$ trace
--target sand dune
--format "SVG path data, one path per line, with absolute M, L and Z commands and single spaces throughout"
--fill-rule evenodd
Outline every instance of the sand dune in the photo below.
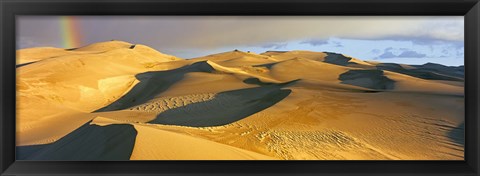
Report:
M 55 58 L 58 57 L 72 55 L 98 53 L 103 51 L 99 51 L 73 52 L 73 51 L 60 48 L 46 47 L 39 47 L 37 48 L 33 48 L 23 49 L 17 50 L 16 54 L 17 56 L 17 60 L 16 64 L 18 65 L 32 63 L 42 60 Z
M 77 54 L 72 49 L 69 54 L 42 60 L 17 68 L 17 96 L 18 108 L 17 121 L 18 119 L 17 130 L 19 144 L 35 144 L 51 142 L 67 134 L 92 118 L 91 115 L 85 114 L 101 108 L 115 101 L 131 90 L 139 81 L 135 78 L 136 74 L 145 72 L 155 69 L 170 69 L 180 67 L 178 63 L 182 61 L 175 57 L 162 54 L 151 49 L 139 47 L 129 49 L 130 44 L 124 42 L 113 41 L 96 44 L 92 46 L 87 46 L 87 49 L 80 48 L 82 54 Z M 82 116 L 74 119 L 75 123 L 68 123 L 60 127 L 63 130 L 48 129 L 48 123 L 53 123 L 67 119 L 73 116 Z M 167 67 L 163 66 L 159 67 L 148 65 L 172 61 L 176 62 Z M 39 134 L 39 138 L 29 135 L 19 135 L 25 133 L 34 133 Z M 47 49 L 45 55 L 59 54 L 52 53 Z M 20 59 L 29 55 L 19 55 Z M 32 54 L 36 57 L 39 50 Z M 54 137 L 43 136 L 49 134 Z
M 259 54 L 237 50 L 190 59 L 184 59 L 164 54 L 144 45 L 117 41 L 108 41 L 70 49 L 45 47 L 17 50 L 17 158 L 23 160 L 248 160 L 318 160 L 463 160 L 464 142 L 464 67 L 449 67 L 437 64 L 412 65 L 368 62 L 338 53 L 305 51 L 270 51 Z
M 377 64 L 376 67 L 381 69 L 404 74 L 414 77 L 431 80 L 442 80 L 457 81 L 461 81 L 464 79 L 462 75 L 464 71 L 460 69 L 458 70 L 454 68 L 450 69 L 447 67 L 437 67 L 425 65 L 421 66 L 408 66 L 397 64 Z M 459 73 L 457 72 L 461 72 L 461 74 Z
M 242 160 L 251 159 L 266 159 L 271 160 L 276 158 L 270 157 L 253 152 L 206 140 L 204 140 L 159 129 L 145 124 L 130 124 L 101 117 L 97 117 L 92 121 L 85 124 L 73 132 L 62 138 L 57 142 L 49 144 L 30 146 L 24 146 L 17 148 L 17 156 L 19 159 L 38 160 L 104 160 L 108 161 L 115 160 L 156 159 L 160 158 L 167 159 L 210 159 L 214 160 L 221 159 L 238 159 Z M 169 140 L 169 144 L 164 142 Z M 174 145 L 169 145 L 172 141 Z M 196 146 L 194 149 L 190 146 Z M 133 149 L 135 144 L 135 151 Z
M 279 62 L 271 66 L 269 73 L 272 77 L 283 81 L 300 79 L 304 79 L 322 81 L 327 81 L 333 83 L 339 82 L 338 80 L 339 74 L 343 73 L 348 71 L 348 68 L 341 66 L 331 64 L 317 61 L 298 57 L 296 58 Z M 296 69 L 291 69 L 293 64 L 295 65 Z
M 140 125 L 135 125 L 135 128 L 140 132 L 137 136 L 136 146 L 131 156 L 130 160 L 156 160 L 161 159 L 165 160 L 169 159 L 178 160 L 276 160 L 276 158 L 260 154 L 254 152 L 207 140 L 200 138 L 192 137 L 188 135 L 182 135 L 177 133 L 156 129 L 152 127 Z

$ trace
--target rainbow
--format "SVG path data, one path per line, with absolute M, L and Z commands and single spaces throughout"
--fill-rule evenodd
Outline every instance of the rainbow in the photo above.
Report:
M 81 35 L 78 21 L 77 21 L 76 17 L 72 16 L 63 16 L 61 17 L 60 18 L 60 24 L 61 30 L 62 46 L 65 48 L 71 48 L 80 47 L 82 43 L 81 39 Z

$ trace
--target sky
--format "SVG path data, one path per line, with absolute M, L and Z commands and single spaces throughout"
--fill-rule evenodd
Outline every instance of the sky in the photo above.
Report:
M 325 51 L 339 53 L 363 60 L 370 60 L 382 62 L 413 64 L 437 63 L 450 66 L 464 65 L 464 16 L 119 16 L 17 16 L 16 32 L 17 42 L 17 49 L 36 47 L 50 47 L 71 48 L 84 46 L 93 43 L 112 40 L 122 40 L 130 43 L 147 45 L 163 53 L 187 59 L 223 52 L 230 51 L 235 49 L 260 53 L 270 50 L 288 51 L 293 50 Z

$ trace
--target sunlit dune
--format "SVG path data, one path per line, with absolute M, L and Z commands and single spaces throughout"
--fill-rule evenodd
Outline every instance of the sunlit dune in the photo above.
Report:
M 464 160 L 464 78 L 463 67 L 449 67 L 437 64 L 411 65 L 366 61 L 338 53 L 305 51 L 269 51 L 260 54 L 236 50 L 190 59 L 184 59 L 162 53 L 148 46 L 120 41 L 108 41 L 70 49 L 45 47 L 17 50 L 17 124 L 16 131 L 17 159 L 26 160 L 364 160 Z

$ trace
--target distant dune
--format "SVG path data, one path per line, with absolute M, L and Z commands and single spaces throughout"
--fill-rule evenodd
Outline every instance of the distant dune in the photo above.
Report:
M 417 65 L 369 62 L 338 53 L 305 51 L 269 51 L 259 54 L 235 50 L 186 60 L 159 52 L 147 46 L 119 41 L 107 41 L 78 48 L 66 49 L 46 47 L 17 50 L 17 159 L 26 160 L 242 160 L 464 160 L 464 66 L 453 67 L 432 63 Z

